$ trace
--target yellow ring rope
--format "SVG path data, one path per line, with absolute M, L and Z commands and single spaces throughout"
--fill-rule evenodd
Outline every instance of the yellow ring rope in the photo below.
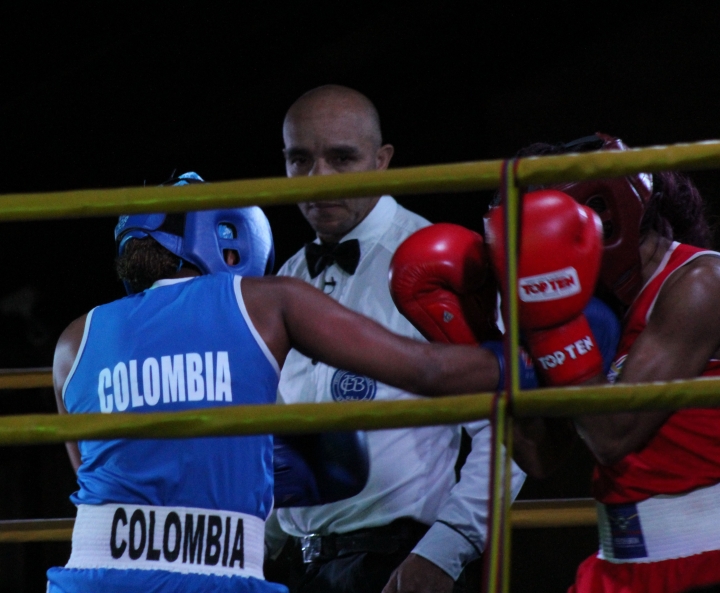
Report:
M 137 415 L 129 413 L 64 415 L 44 414 L 0 416 L 0 445 L 53 443 L 83 439 L 127 438 L 181 438 L 198 436 L 302 433 L 338 430 L 368 430 L 462 423 L 491 417 L 493 394 L 485 393 L 429 399 L 382 401 L 254 406 L 247 405 L 182 412 L 169 412 Z M 517 392 L 513 399 L 513 416 L 571 416 L 577 414 L 720 406 L 720 380 L 695 379 L 687 381 L 594 387 L 549 388 Z
M 52 368 L 26 368 L 24 369 L 4 369 L 0 370 L 0 389 L 23 389 L 45 387 L 53 387 L 52 372 Z
M 502 161 L 494 160 L 326 176 L 245 180 L 176 187 L 154 187 L 72 191 L 48 193 L 10 194 L 0 197 L 0 221 L 108 216 L 137 212 L 175 211 L 256 205 L 271 205 L 295 203 L 312 199 L 328 199 L 371 195 L 466 191 L 497 188 L 500 181 Z M 637 149 L 527 158 L 518 160 L 516 179 L 520 186 L 535 184 L 617 176 L 642 171 L 650 172 L 667 169 L 700 169 L 720 167 L 720 140 L 699 143 Z
M 594 499 L 559 499 L 557 500 L 530 500 L 516 501 L 510 509 L 510 520 L 514 529 L 591 526 L 597 523 L 596 505 Z M 0 521 L 0 543 L 12 543 L 50 541 L 67 541 L 71 539 L 74 522 L 74 518 L 54 519 L 6 520 Z

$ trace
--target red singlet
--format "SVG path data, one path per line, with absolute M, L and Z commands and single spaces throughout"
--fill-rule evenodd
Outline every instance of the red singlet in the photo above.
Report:
M 672 414 L 642 451 L 628 455 L 613 466 L 596 466 L 593 478 L 593 493 L 597 500 L 606 504 L 639 502 L 660 494 L 678 494 L 720 482 L 720 409 L 683 409 Z M 654 562 L 615 563 L 592 556 L 584 561 L 578 569 L 575 583 L 568 593 L 681 593 L 693 587 L 720 582 L 720 551 L 715 550 L 689 556 Z M 667 278 L 677 269 L 701 255 L 720 256 L 718 253 L 674 242 L 658 269 L 633 302 L 624 320 L 624 330 L 611 372 L 611 379 L 617 378 L 633 343 L 646 326 L 656 300 Z M 720 360 L 710 359 L 701 376 L 720 376 Z
M 596 466 L 593 478 L 593 493 L 596 499 L 606 504 L 642 501 L 654 495 L 680 493 L 720 482 L 720 409 L 683 409 L 672 414 L 642 451 L 630 454 L 612 466 Z M 658 269 L 633 302 L 625 317 L 622 337 L 610 373 L 615 376 L 620 373 L 630 348 L 646 326 L 659 293 L 668 277 L 675 271 L 699 256 L 720 254 L 683 244 L 673 243 Z M 720 360 L 712 359 L 707 364 L 701 376 L 720 376 Z

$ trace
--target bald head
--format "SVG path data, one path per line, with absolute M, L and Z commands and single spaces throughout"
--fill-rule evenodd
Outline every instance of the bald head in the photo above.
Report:
M 321 175 L 387 169 L 393 153 L 393 147 L 388 144 L 383 145 L 378 113 L 371 101 L 358 91 L 338 85 L 326 85 L 312 90 L 301 96 L 288 110 L 283 124 L 284 153 L 288 176 Z M 301 210 L 320 238 L 329 242 L 338 241 L 367 216 L 379 199 L 374 197 L 304 203 L 299 205 Z
M 311 121 L 320 119 L 326 124 L 330 120 L 340 123 L 344 122 L 352 128 L 354 132 L 370 142 L 378 149 L 382 143 L 382 137 L 379 114 L 373 103 L 363 94 L 353 89 L 338 85 L 324 85 L 307 92 L 294 102 L 286 114 L 283 129 L 287 147 L 287 139 L 286 134 L 289 127 L 300 125 L 308 125 Z

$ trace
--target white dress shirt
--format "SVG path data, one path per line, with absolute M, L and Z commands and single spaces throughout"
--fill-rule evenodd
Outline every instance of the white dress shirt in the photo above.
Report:
M 352 498 L 321 506 L 277 509 L 277 520 L 284 531 L 292 535 L 340 533 L 387 524 L 400 517 L 409 517 L 432 527 L 413 551 L 432 561 L 456 579 L 466 563 L 477 557 L 484 547 L 486 538 L 491 430 L 488 421 L 479 421 L 465 426 L 472 439 L 472 450 L 462 471 L 461 480 L 456 483 L 454 468 L 460 446 L 461 426 L 441 426 L 372 431 L 367 433 L 370 459 L 370 474 L 366 488 Z M 383 196 L 364 220 L 342 239 L 359 239 L 361 255 L 356 272 L 351 276 L 334 264 L 311 280 L 302 249 L 283 265 L 278 274 L 302 279 L 322 290 L 347 307 L 370 317 L 395 333 L 419 340 L 425 340 L 394 306 L 388 288 L 388 270 L 391 257 L 401 242 L 415 231 L 430 224 L 427 220 L 403 208 L 391 196 Z M 284 363 L 279 386 L 279 401 L 286 403 L 309 403 L 365 399 L 388 400 L 411 399 L 415 396 L 381 383 L 318 363 L 292 349 Z M 524 474 L 516 467 L 512 481 L 514 498 L 523 482 Z

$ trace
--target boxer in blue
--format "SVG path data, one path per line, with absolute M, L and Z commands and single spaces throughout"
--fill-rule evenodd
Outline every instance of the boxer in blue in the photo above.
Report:
M 464 393 L 494 389 L 499 377 L 495 355 L 481 348 L 420 343 L 394 335 L 373 322 L 347 310 L 306 283 L 289 278 L 257 278 L 267 271 L 273 247 L 267 221 L 258 208 L 122 217 L 116 230 L 119 252 L 118 268 L 131 296 L 96 308 L 71 324 L 58 340 L 53 371 L 60 412 L 144 413 L 275 402 L 279 371 L 290 348 L 329 363 L 420 394 Z M 262 580 L 264 522 L 273 505 L 272 436 L 259 436 L 184 439 L 85 441 L 68 447 L 78 472 L 79 491 L 71 498 L 78 507 L 71 558 L 65 567 L 48 570 L 50 592 L 190 591 L 281 592 L 286 588 Z

